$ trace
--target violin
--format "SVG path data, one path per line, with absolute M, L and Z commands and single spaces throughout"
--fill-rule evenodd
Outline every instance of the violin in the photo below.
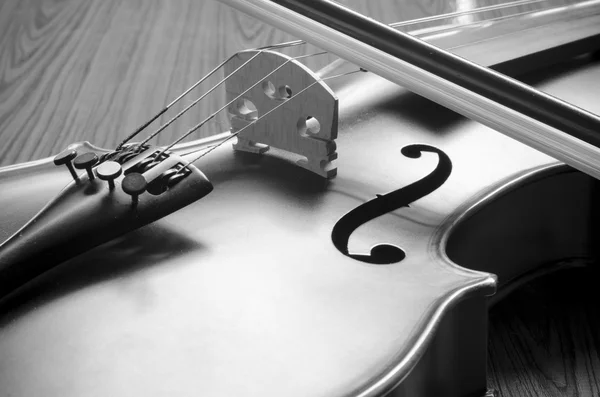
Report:
M 561 151 L 551 143 L 537 147 L 532 134 L 519 142 L 479 123 L 470 122 L 419 97 L 371 70 L 376 59 L 365 54 L 313 70 L 300 61 L 309 54 L 291 57 L 282 51 L 306 45 L 296 41 L 237 52 L 213 70 L 223 72 L 223 80 L 205 91 L 224 89 L 225 102 L 164 146 L 152 142 L 195 105 L 194 100 L 154 130 L 148 128 L 171 108 L 170 104 L 109 150 L 87 142 L 71 144 L 49 159 L 0 168 L 1 203 L 0 292 L 4 316 L 0 334 L 0 390 L 10 395 L 202 395 L 373 396 L 486 395 L 487 314 L 489 302 L 566 258 L 595 257 L 593 214 L 597 188 L 593 142 L 557 132 L 558 128 L 539 128 L 572 145 Z M 494 5 L 457 16 L 510 9 L 509 16 L 477 23 L 445 24 L 411 33 L 427 42 L 504 73 L 545 67 L 548 57 L 583 55 L 600 47 L 600 1 L 586 1 L 516 14 L 510 5 Z M 586 67 L 539 84 L 543 90 L 593 113 L 600 113 L 594 84 L 600 77 L 597 63 L 585 61 Z M 283 18 L 283 2 L 227 0 L 229 4 L 298 33 L 298 22 L 312 20 L 293 8 Z M 189 142 L 183 142 L 224 111 L 229 115 L 230 131 Z M 416 23 L 446 22 L 458 15 L 440 15 Z M 577 110 L 562 126 L 580 117 L 594 121 L 594 115 Z M 342 49 L 335 36 L 315 44 Z M 473 115 L 503 125 L 505 119 L 480 116 Z M 510 114 L 522 122 L 531 113 Z M 398 27 L 409 32 L 414 26 L 407 22 Z M 513 7 L 538 3 L 518 0 Z M 501 131 L 515 133 L 521 123 Z M 528 43 L 513 50 L 516 42 Z

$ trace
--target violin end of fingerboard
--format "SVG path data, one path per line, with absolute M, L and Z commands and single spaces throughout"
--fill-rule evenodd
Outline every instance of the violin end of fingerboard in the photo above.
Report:
M 331 179 L 337 175 L 337 169 L 334 161 L 337 157 L 336 142 L 338 127 L 338 100 L 332 90 L 315 74 L 304 65 L 283 54 L 271 51 L 262 51 L 255 59 L 249 60 L 258 52 L 253 50 L 238 53 L 225 66 L 227 102 L 234 101 L 228 110 L 231 118 L 231 133 L 238 134 L 237 141 L 233 146 L 235 150 L 259 154 L 265 153 L 272 147 L 291 153 L 300 157 L 296 164 L 324 178 Z M 244 91 L 249 91 L 236 100 Z M 245 62 L 249 62 L 236 72 Z

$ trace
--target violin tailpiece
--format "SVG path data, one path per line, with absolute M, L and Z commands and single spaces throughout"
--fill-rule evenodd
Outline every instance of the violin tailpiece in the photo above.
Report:
M 298 61 L 278 52 L 263 50 L 258 56 L 256 50 L 239 52 L 224 66 L 226 81 L 227 102 L 233 101 L 248 89 L 247 93 L 228 108 L 231 119 L 231 132 L 235 133 L 244 129 L 237 137 L 237 142 L 233 146 L 235 150 L 261 154 L 269 150 L 271 146 L 302 157 L 296 163 L 302 167 L 326 178 L 333 178 L 337 173 L 337 169 L 333 162 L 337 157 L 335 140 L 338 132 L 338 99 L 330 88 L 313 72 Z M 237 71 L 233 73 L 253 56 L 257 57 Z M 258 80 L 263 82 L 251 88 Z
M 212 191 L 212 185 L 200 170 L 189 164 L 178 155 L 152 146 L 132 146 L 119 151 L 100 155 L 90 152 L 77 156 L 75 149 L 69 149 L 55 157 L 55 164 L 73 169 L 71 162 L 74 158 L 75 168 L 87 168 L 85 173 L 72 172 L 74 180 L 69 184 L 34 217 L 0 246 L 0 298 L 6 295 L 55 266 L 95 247 L 164 217 L 198 200 Z

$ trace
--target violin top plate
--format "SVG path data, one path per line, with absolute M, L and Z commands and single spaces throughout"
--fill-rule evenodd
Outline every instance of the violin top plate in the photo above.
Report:
M 463 299 L 493 294 L 496 281 L 494 275 L 461 268 L 446 258 L 443 244 L 457 217 L 483 197 L 524 171 L 553 167 L 557 161 L 406 92 L 373 75 L 350 76 L 333 87 L 340 100 L 338 177 L 332 181 L 324 180 L 277 157 L 235 152 L 224 145 L 198 166 L 216 186 L 209 196 L 152 224 L 71 260 L 25 288 L 15 299 L 5 303 L 0 336 L 0 384 L 17 395 L 39 395 L 50 391 L 63 396 L 96 395 L 327 396 L 357 395 L 379 383 L 395 384 L 408 374 L 424 352 L 443 314 Z M 416 142 L 441 149 L 452 161 L 452 171 L 440 189 L 359 227 L 349 240 L 351 251 L 364 252 L 381 241 L 400 246 L 407 254 L 400 263 L 373 265 L 345 256 L 331 244 L 331 231 L 340 217 L 369 200 L 417 182 L 437 168 L 440 157 L 428 152 L 418 159 L 402 156 L 401 149 Z M 14 214 L 0 219 L 0 234 L 9 235 L 69 175 L 42 162 L 25 167 L 0 170 L 0 183 L 4 188 L 0 203 Z M 574 92 L 569 88 L 600 80 L 600 68 L 596 63 L 550 80 L 541 88 L 598 113 L 600 107 L 590 89 Z M 20 189 L 28 189 L 31 202 L 14 203 Z M 31 381 L 22 383 L 23 372 Z M 14 208 L 25 207 L 18 216 Z

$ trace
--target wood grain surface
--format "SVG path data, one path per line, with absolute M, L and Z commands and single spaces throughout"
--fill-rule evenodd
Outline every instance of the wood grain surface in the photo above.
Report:
M 245 16 L 213 0 L 0 0 L 0 166 L 41 158 L 55 154 L 73 142 L 87 140 L 102 147 L 112 148 L 125 136 L 223 59 L 237 51 L 295 39 L 287 34 Z M 593 293 L 597 274 L 589 269 L 579 269 L 551 276 L 524 287 L 494 308 L 491 313 L 489 372 L 490 385 L 498 389 L 501 396 L 600 396 L 599 317 Z M 500 1 L 382 0 L 378 1 L 346 0 L 341 2 L 359 11 L 388 23 L 500 3 Z M 165 144 L 224 103 L 224 92 L 219 91 L 157 140 Z M 216 121 L 190 139 L 221 132 L 228 128 L 227 116 L 223 113 Z M 534 2 L 521 8 L 528 10 L 543 9 L 548 3 Z M 331 57 L 309 61 L 311 68 L 330 61 Z M 312 46 L 296 49 L 293 56 L 314 51 Z M 484 14 L 486 18 L 498 15 L 498 11 Z M 463 15 L 458 19 L 467 21 L 472 17 Z M 207 85 L 215 83 L 220 76 L 215 76 Z
M 522 287 L 495 306 L 490 313 L 490 324 L 488 370 L 489 385 L 499 391 L 499 396 L 533 396 L 537 397 L 582 396 L 600 396 L 600 317 L 598 309 L 596 283 L 599 276 L 597 268 L 590 266 L 560 271 L 537 280 Z

